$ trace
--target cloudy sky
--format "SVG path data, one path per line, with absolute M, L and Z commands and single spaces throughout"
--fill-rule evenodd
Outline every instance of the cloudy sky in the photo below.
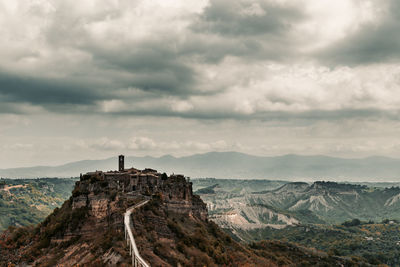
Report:
M 215 151 L 238 151 L 257 155 L 318 154 L 345 157 L 363 157 L 373 155 L 400 157 L 400 1 L 396 0 L 194 0 L 142 0 L 75 1 L 71 0 L 0 0 L 0 168 L 39 165 L 53 165 L 83 159 L 100 159 L 119 154 L 156 156 L 167 154 L 178 156 Z

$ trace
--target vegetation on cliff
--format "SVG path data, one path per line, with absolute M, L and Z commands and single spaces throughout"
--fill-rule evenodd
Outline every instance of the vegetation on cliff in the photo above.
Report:
M 307 225 L 291 226 L 281 229 L 277 229 L 267 228 L 250 230 L 246 231 L 246 235 L 256 241 L 261 240 L 281 240 L 287 242 L 291 242 L 302 246 L 313 247 L 320 250 L 327 251 L 330 255 L 362 257 L 372 264 L 387 264 L 390 266 L 398 266 L 400 263 L 399 254 L 400 256 L 400 242 L 399 238 L 400 232 L 400 224 L 393 220 L 385 220 L 379 223 L 369 222 L 363 222 L 356 219 L 346 222 L 340 225 Z

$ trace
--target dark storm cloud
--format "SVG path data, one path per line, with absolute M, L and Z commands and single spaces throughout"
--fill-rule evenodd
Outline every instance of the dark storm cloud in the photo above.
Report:
M 193 93 L 193 86 L 196 80 L 196 73 L 188 65 L 184 63 L 180 55 L 174 47 L 174 40 L 160 40 L 135 44 L 122 48 L 123 52 L 121 52 L 121 47 L 117 50 L 110 50 L 99 47 L 92 46 L 86 51 L 92 54 L 98 66 L 108 69 L 112 69 L 129 74 L 126 78 L 118 78 L 121 87 L 131 87 L 138 88 L 145 91 L 153 91 L 161 94 L 174 95 L 183 95 Z
M 391 0 L 387 12 L 378 24 L 370 23 L 364 25 L 355 33 L 345 38 L 325 49 L 317 55 L 325 62 L 330 64 L 349 65 L 355 65 L 386 62 L 398 62 L 400 58 L 400 1 L 396 0 Z
M 14 103 L 23 102 L 35 105 L 41 105 L 45 106 L 51 104 L 58 104 L 62 105 L 67 104 L 90 105 L 97 101 L 106 97 L 106 94 L 92 88 L 93 85 L 81 84 L 70 79 L 55 79 L 43 78 L 43 79 L 25 76 L 20 76 L 4 73 L 0 73 L 0 97 L 1 95 L 0 101 Z

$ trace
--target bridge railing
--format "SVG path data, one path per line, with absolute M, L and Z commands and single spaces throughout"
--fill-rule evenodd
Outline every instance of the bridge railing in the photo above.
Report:
M 130 254 L 132 257 L 132 266 L 137 267 L 150 267 L 150 265 L 146 263 L 142 257 L 140 255 L 135 242 L 131 228 L 131 215 L 133 210 L 142 206 L 146 204 L 149 200 L 145 200 L 128 209 L 125 213 L 124 217 L 125 233 L 125 237 L 129 246 Z

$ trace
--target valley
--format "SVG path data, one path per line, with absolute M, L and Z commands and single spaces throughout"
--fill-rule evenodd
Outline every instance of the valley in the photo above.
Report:
M 193 180 L 194 188 L 207 205 L 211 219 L 237 240 L 246 243 L 257 242 L 263 240 L 277 240 L 294 243 L 307 247 L 323 250 L 333 255 L 363 257 L 373 264 L 383 263 L 393 266 L 399 266 L 400 242 L 400 189 L 396 183 L 387 184 L 371 183 L 352 184 L 348 183 L 325 182 L 321 181 L 312 183 L 259 180 L 230 180 L 206 178 Z
M 355 218 L 366 221 L 381 221 L 385 219 L 400 219 L 400 188 L 396 186 L 388 187 L 382 187 L 343 183 L 317 181 L 313 183 L 260 180 L 235 180 L 213 179 L 193 179 L 195 191 L 207 203 L 210 215 L 221 224 L 241 228 L 259 228 L 266 225 L 271 227 L 278 228 L 287 225 L 293 225 L 310 223 L 327 224 L 338 224 Z

